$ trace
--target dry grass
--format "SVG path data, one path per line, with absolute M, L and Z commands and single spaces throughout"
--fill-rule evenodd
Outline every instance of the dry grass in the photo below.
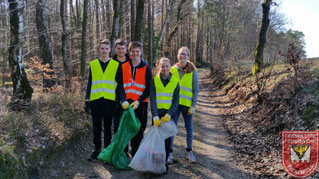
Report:
M 18 112 L 9 112 L 5 106 L 9 102 L 11 94 L 9 89 L 2 88 L 0 92 L 1 100 L 0 109 L 0 154 L 3 155 L 2 161 L 9 163 L 13 156 L 21 160 L 24 166 L 27 166 L 23 170 L 28 173 L 31 169 L 45 164 L 47 160 L 56 155 L 74 141 L 84 135 L 89 131 L 89 127 L 91 123 L 89 116 L 83 111 L 84 101 L 84 94 L 78 90 L 71 93 L 62 92 L 56 93 L 41 93 L 40 89 L 36 89 L 33 95 L 31 105 L 27 110 Z M 10 163 L 15 163 L 12 159 Z M 17 168 L 15 164 L 13 168 Z
M 259 105 L 256 101 L 256 83 L 254 77 L 241 72 L 231 73 L 226 74 L 228 83 L 223 86 L 229 98 L 239 104 L 245 104 L 240 106 L 242 113 L 231 116 L 233 117 L 225 119 L 225 126 L 230 134 L 236 150 L 239 154 L 237 158 L 238 164 L 246 167 L 249 172 L 260 174 L 266 176 L 280 176 L 283 171 L 280 160 L 281 142 L 281 130 L 315 130 L 318 128 L 319 114 L 319 73 L 318 69 L 319 61 L 303 61 L 300 72 L 301 76 L 299 78 L 295 78 L 290 66 L 285 64 L 275 65 L 271 74 L 269 72 L 271 67 L 267 67 L 265 74 L 269 74 L 263 77 L 265 81 L 265 87 L 262 92 L 263 103 Z

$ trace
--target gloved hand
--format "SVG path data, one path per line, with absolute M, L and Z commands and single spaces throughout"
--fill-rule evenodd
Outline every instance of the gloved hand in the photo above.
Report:
M 134 110 L 138 108 L 139 104 L 139 101 L 137 100 L 133 102 L 132 101 L 131 106 L 132 106 Z
M 195 111 L 195 107 L 190 107 L 188 110 L 188 115 L 190 115 L 194 113 Z
M 129 105 L 130 104 L 126 101 L 121 104 L 123 109 L 128 109 Z
M 90 108 L 90 102 L 89 101 L 85 101 L 84 110 L 87 114 L 90 114 L 91 109 Z
M 171 117 L 168 113 L 166 114 L 165 115 L 165 116 L 161 118 L 161 121 L 164 122 L 168 122 L 171 118 Z
M 159 127 L 160 125 L 160 120 L 158 116 L 154 116 L 156 117 L 153 117 L 153 122 L 155 127 Z

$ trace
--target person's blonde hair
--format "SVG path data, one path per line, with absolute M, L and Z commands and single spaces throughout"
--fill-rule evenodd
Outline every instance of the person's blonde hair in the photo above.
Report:
M 98 44 L 98 48 L 99 48 L 101 44 L 109 45 L 110 47 L 111 44 L 109 40 L 107 39 L 103 39 L 101 40 L 100 40 Z
M 194 64 L 189 60 L 187 60 L 187 62 L 186 66 L 184 70 L 185 73 L 189 73 L 193 72 L 196 68 L 195 64 Z M 188 47 L 184 46 L 182 47 L 178 50 L 178 54 L 182 52 L 183 50 L 187 52 L 187 54 L 190 58 L 190 51 Z
M 190 51 L 188 47 L 184 46 L 182 47 L 178 50 L 178 54 L 182 52 L 184 49 L 187 53 L 189 57 L 190 55 Z
M 169 59 L 165 57 L 163 57 L 159 59 L 158 64 L 158 68 L 157 66 L 158 70 L 157 68 L 158 72 L 157 70 L 157 75 L 159 75 L 161 70 L 160 71 L 161 67 L 161 64 L 162 66 L 163 62 L 167 62 L 171 67 L 171 63 Z

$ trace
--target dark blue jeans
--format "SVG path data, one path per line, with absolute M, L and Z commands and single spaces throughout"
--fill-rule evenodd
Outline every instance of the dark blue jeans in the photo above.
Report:
M 177 126 L 180 114 L 181 112 L 184 120 L 184 124 L 186 131 L 187 137 L 186 135 L 187 149 L 185 150 L 192 150 L 193 134 L 193 114 L 189 115 L 188 112 L 189 107 L 187 107 L 183 105 L 179 105 L 175 113 L 172 118 Z M 173 145 L 174 137 L 172 137 L 171 140 L 171 147 L 170 145 L 171 153 L 173 150 Z

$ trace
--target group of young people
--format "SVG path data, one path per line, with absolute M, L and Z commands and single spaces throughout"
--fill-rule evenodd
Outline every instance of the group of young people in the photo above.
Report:
M 156 68 L 158 72 L 152 78 L 152 71 L 145 60 L 141 56 L 143 52 L 143 48 L 141 43 L 134 41 L 128 45 L 129 56 L 126 53 L 128 49 L 124 40 L 119 39 L 115 41 L 115 50 L 116 54 L 112 57 L 109 56 L 111 49 L 111 43 L 107 40 L 100 41 L 98 47 L 99 58 L 90 62 L 90 67 L 85 100 L 85 111 L 90 111 L 93 123 L 93 136 L 94 150 L 87 160 L 94 162 L 101 151 L 102 143 L 101 139 L 102 127 L 102 119 L 104 124 L 104 149 L 110 144 L 112 139 L 112 121 L 114 128 L 114 134 L 117 131 L 122 113 L 126 109 L 131 105 L 134 110 L 136 116 L 141 123 L 141 128 L 135 137 L 131 139 L 130 144 L 132 149 L 130 154 L 133 158 L 143 138 L 147 123 L 147 114 L 148 102 L 150 98 L 151 113 L 153 117 L 152 123 L 156 128 L 164 122 L 172 120 L 177 124 L 181 112 L 183 117 L 187 135 L 186 140 L 187 144 L 186 153 L 187 158 L 192 164 L 197 162 L 192 150 L 193 134 L 193 115 L 195 111 L 196 104 L 199 91 L 199 87 L 196 67 L 190 60 L 190 50 L 186 47 L 180 48 L 177 55 L 178 61 L 172 68 L 169 58 L 161 58 Z M 173 163 L 173 145 L 174 137 L 165 140 L 166 160 L 168 164 Z M 125 150 L 128 157 L 128 147 Z

